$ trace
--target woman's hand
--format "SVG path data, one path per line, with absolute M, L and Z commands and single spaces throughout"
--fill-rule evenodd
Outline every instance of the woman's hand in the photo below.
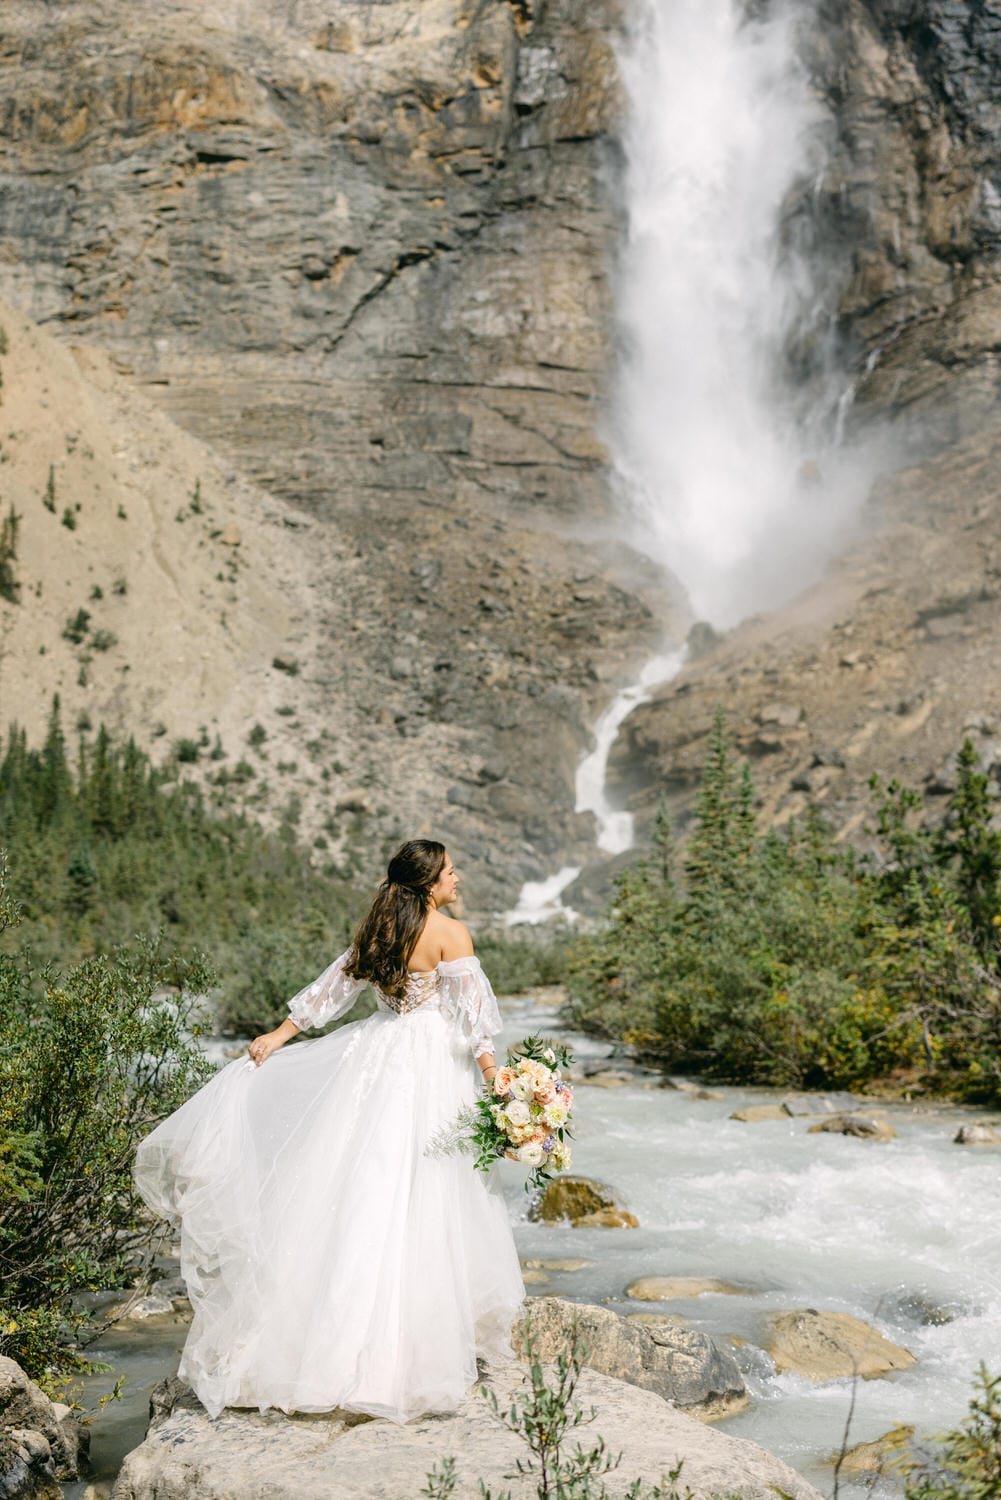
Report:
M 248 1050 L 250 1057 L 257 1066 L 261 1065 L 270 1055 L 281 1047 L 288 1038 L 277 1030 L 259 1036 L 252 1041 Z

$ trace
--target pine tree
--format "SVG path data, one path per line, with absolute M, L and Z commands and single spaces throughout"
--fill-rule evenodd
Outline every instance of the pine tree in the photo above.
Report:
M 1001 911 L 1001 832 L 991 824 L 996 805 L 988 776 L 979 769 L 977 753 L 968 736 L 957 755 L 958 784 L 949 807 L 951 831 L 946 850 L 958 858 L 956 877 L 959 897 L 969 917 L 971 934 L 979 952 L 986 957 L 997 959 L 998 916 Z
M 706 755 L 695 811 L 695 828 L 688 848 L 685 869 L 690 901 L 697 910 L 703 900 L 724 891 L 735 892 L 746 888 L 756 835 L 753 786 L 747 766 L 738 774 L 723 709 L 717 706 L 707 744 Z

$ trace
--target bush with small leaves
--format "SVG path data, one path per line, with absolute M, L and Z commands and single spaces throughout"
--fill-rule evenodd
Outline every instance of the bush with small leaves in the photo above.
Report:
M 504 1477 L 533 1484 L 538 1500 L 613 1500 L 604 1477 L 621 1467 L 622 1454 L 613 1455 L 600 1435 L 587 1449 L 577 1440 L 572 1451 L 568 1451 L 569 1436 L 596 1419 L 596 1410 L 585 1411 L 574 1396 L 586 1351 L 574 1323 L 566 1350 L 558 1355 L 549 1375 L 538 1360 L 530 1320 L 524 1343 L 529 1370 L 527 1384 L 504 1409 L 488 1383 L 479 1388 L 500 1423 L 522 1441 L 527 1452 Z M 680 1461 L 654 1485 L 636 1478 L 623 1489 L 616 1483 L 615 1494 L 623 1500 L 696 1500 L 691 1488 L 677 1488 L 684 1464 Z M 420 1493 L 427 1500 L 452 1500 L 459 1481 L 454 1457 L 446 1456 L 428 1475 Z M 479 1478 L 480 1500 L 510 1500 L 510 1491 L 496 1492 Z M 709 1500 L 739 1500 L 738 1495 L 717 1493 Z
M 17 557 L 18 531 L 21 518 L 11 503 L 6 515 L 0 522 L 0 597 L 12 604 L 20 601 L 20 584 L 15 576 L 14 567 Z
M 196 994 L 210 981 L 202 958 L 169 953 L 158 938 L 104 957 L 89 957 L 60 974 L 52 966 L 37 970 L 29 957 L 6 942 L 0 954 L 0 1008 L 4 1017 L 4 1045 L 0 1052 L 0 1306 L 0 1353 L 18 1360 L 32 1377 L 46 1382 L 87 1364 L 78 1347 L 90 1320 L 74 1303 L 78 1293 L 96 1285 L 120 1285 L 150 1237 L 149 1221 L 131 1183 L 133 1148 L 158 1119 L 175 1109 L 211 1071 L 198 1047 Z M 21 915 L 10 894 L 6 864 L 0 858 L 0 933 L 12 933 Z M 96 878 L 87 849 L 79 848 L 75 856 L 79 879 L 90 889 Z
M 255 723 L 247 735 L 247 743 L 253 748 L 258 749 L 267 739 L 267 732 L 263 726 L 259 723 Z
M 935 1439 L 932 1448 L 921 1457 L 893 1465 L 906 1473 L 905 1500 L 997 1500 L 1001 1493 L 1001 1374 L 991 1375 L 985 1365 L 980 1365 L 966 1418 L 955 1428 Z
M 62 633 L 63 638 L 76 645 L 82 644 L 89 633 L 91 615 L 86 609 L 80 608 L 74 615 L 69 618 L 64 626 Z
M 175 741 L 174 750 L 178 761 L 182 763 L 193 763 L 198 761 L 200 753 L 198 743 L 190 738 L 182 738 Z
M 89 643 L 93 650 L 103 652 L 108 650 L 117 644 L 118 638 L 112 631 L 103 628 L 93 632 Z

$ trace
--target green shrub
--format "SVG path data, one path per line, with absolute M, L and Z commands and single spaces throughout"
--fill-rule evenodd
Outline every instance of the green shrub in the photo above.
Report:
M 538 1358 L 530 1321 L 525 1340 L 529 1379 L 505 1409 L 488 1383 L 479 1388 L 499 1423 L 520 1440 L 525 1451 L 505 1478 L 533 1484 L 537 1500 L 612 1500 L 604 1477 L 620 1468 L 623 1454 L 613 1455 L 600 1435 L 586 1448 L 577 1437 L 571 1450 L 569 1438 L 596 1419 L 595 1408 L 585 1411 L 575 1394 L 586 1350 L 574 1324 L 566 1350 L 559 1353 L 548 1374 Z M 616 1483 L 615 1494 L 626 1500 L 696 1500 L 689 1486 L 682 1491 L 676 1486 L 684 1465 L 680 1462 L 656 1484 L 650 1485 L 636 1478 L 623 1489 Z M 450 1455 L 434 1466 L 420 1492 L 427 1500 L 452 1500 L 458 1481 L 455 1460 Z M 510 1500 L 510 1490 L 497 1494 L 480 1478 L 479 1489 L 482 1500 Z M 708 1500 L 739 1500 L 739 1496 L 716 1494 Z
M 0 1353 L 17 1359 L 32 1377 L 50 1382 L 86 1363 L 79 1346 L 89 1320 L 72 1305 L 75 1294 L 94 1286 L 121 1285 L 149 1237 L 150 1226 L 132 1186 L 132 1157 L 136 1143 L 158 1119 L 175 1109 L 211 1071 L 198 1049 L 196 993 L 209 979 L 201 956 L 170 953 L 158 939 L 146 939 L 109 957 L 89 958 L 59 973 L 52 967 L 35 968 L 25 951 L 0 952 L 0 1006 L 5 1020 L 0 1057 Z M 0 934 L 16 929 L 21 917 L 9 893 L 6 864 L 0 859 Z
M 86 609 L 80 608 L 74 616 L 69 617 L 62 631 L 63 638 L 77 645 L 82 644 L 88 633 L 90 625 L 91 615 Z
M 567 972 L 567 955 L 571 939 L 567 931 L 554 933 L 549 930 L 525 936 L 514 936 L 507 932 L 478 932 L 476 936 L 476 951 L 496 991 L 507 994 L 519 994 L 536 987 L 563 983 Z
M 0 522 L 0 597 L 13 604 L 20 601 L 20 585 L 13 570 L 17 557 L 17 546 L 19 525 L 21 518 L 11 502 L 7 513 Z
M 898 785 L 874 784 L 876 853 L 865 859 L 835 842 L 817 811 L 780 832 L 757 829 L 750 773 L 736 764 L 721 713 L 710 738 L 691 838 L 682 859 L 674 849 L 665 812 L 658 816 L 651 854 L 621 875 L 607 920 L 596 933 L 578 940 L 570 954 L 568 1021 L 596 1034 L 621 1040 L 668 1067 L 733 1081 L 800 1087 L 851 1087 L 892 1074 L 912 1074 L 914 1083 L 973 1100 L 1001 1099 L 1001 967 L 997 937 L 1001 918 L 1001 836 L 992 824 L 996 799 L 968 740 L 958 756 L 958 785 L 941 826 L 920 821 L 921 798 Z
M 911 1460 L 903 1465 L 907 1474 L 905 1500 L 996 1500 L 1001 1494 L 1001 1375 L 990 1375 L 985 1365 L 980 1365 L 967 1417 L 958 1427 L 940 1436 L 935 1442 L 933 1450 L 917 1461 Z

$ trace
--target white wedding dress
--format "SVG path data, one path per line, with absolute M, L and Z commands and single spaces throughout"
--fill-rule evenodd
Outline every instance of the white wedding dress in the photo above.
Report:
M 510 1223 L 494 1174 L 475 1171 L 471 1157 L 425 1154 L 430 1138 L 476 1097 L 478 1074 L 472 1058 L 488 1050 L 501 1022 L 494 993 L 476 958 L 466 956 L 411 975 L 403 1002 L 378 994 L 378 1011 L 318 1039 L 286 1045 L 258 1067 L 244 1058 L 228 1065 L 140 1143 L 134 1172 L 140 1194 L 157 1213 L 181 1224 L 181 1266 L 195 1314 L 179 1368 L 213 1418 L 227 1405 L 311 1412 L 342 1408 L 404 1421 L 424 1411 L 453 1411 L 477 1376 L 476 1357 L 511 1358 L 510 1329 L 525 1293 Z M 365 983 L 346 976 L 344 953 L 289 1003 L 290 1016 L 300 1028 L 320 1026 L 348 1010 Z

